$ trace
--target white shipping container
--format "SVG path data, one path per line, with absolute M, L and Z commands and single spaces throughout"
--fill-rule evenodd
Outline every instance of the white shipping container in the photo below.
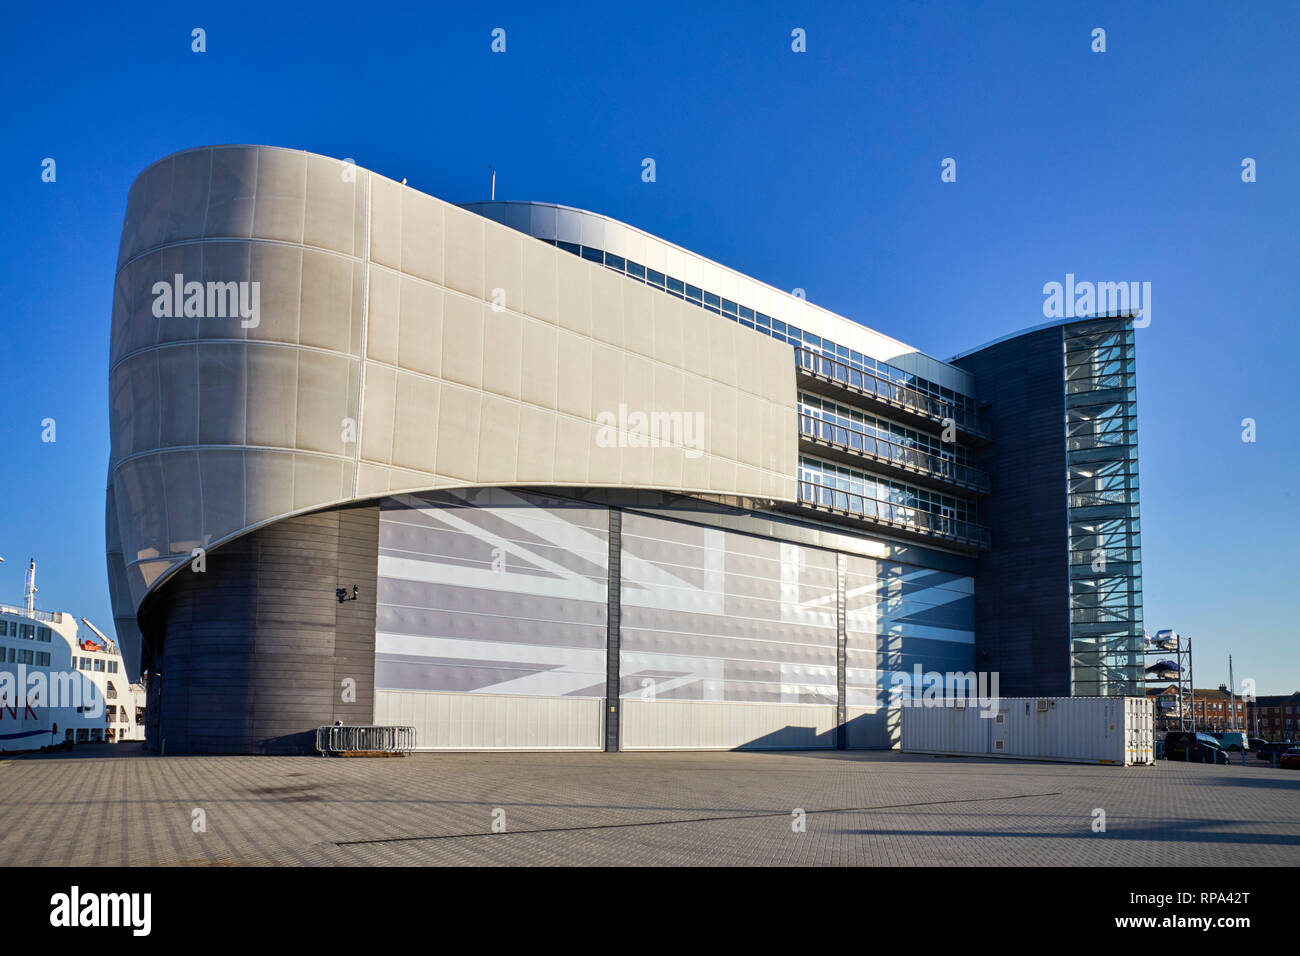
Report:
M 916 753 L 992 756 L 1001 758 L 1143 766 L 1154 762 L 1154 723 L 1152 702 L 1136 697 L 1006 698 L 998 700 L 996 710 L 983 710 L 973 701 L 960 703 L 966 706 L 908 706 L 901 709 L 901 751 Z

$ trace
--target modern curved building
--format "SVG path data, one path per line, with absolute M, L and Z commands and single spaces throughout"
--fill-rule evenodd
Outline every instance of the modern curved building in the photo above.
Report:
M 1120 629 L 1141 629 L 1140 588 L 1122 625 L 1093 634 L 1073 612 L 1085 477 L 1066 461 L 1067 352 L 1008 350 L 1005 342 L 949 364 L 665 241 L 593 213 L 542 203 L 478 203 L 460 208 L 339 160 L 280 148 L 228 146 L 185 150 L 145 169 L 129 193 L 114 300 L 109 384 L 112 438 L 107 501 L 108 566 L 119 638 L 130 666 L 150 671 L 149 739 L 175 752 L 297 752 L 308 748 L 313 727 L 334 722 L 414 724 L 421 749 L 584 749 L 890 746 L 899 676 L 1014 666 L 1032 648 L 1023 683 L 1001 693 L 1132 693 Z M 1057 405 L 1041 410 L 1042 427 L 1001 447 L 1025 399 L 998 391 L 1035 361 L 1032 376 L 1055 381 Z M 1031 516 L 999 490 L 1029 457 L 1060 472 L 1033 485 L 1050 507 Z M 1131 381 L 1131 321 L 1067 322 L 1013 343 L 1111 328 L 1127 345 Z M 1030 556 L 1023 533 L 1000 542 L 999 521 L 1041 520 Z M 1136 564 L 1136 440 L 1130 512 L 1122 523 Z M 1036 605 L 1014 606 L 1018 586 L 1032 589 Z M 1054 566 L 1035 566 L 1055 547 Z

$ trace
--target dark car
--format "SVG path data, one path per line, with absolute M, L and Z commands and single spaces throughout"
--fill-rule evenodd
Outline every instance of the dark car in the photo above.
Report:
M 1278 760 L 1278 766 L 1283 768 L 1294 769 L 1300 769 L 1300 748 L 1293 748 L 1280 753 Z
M 1279 755 L 1295 747 L 1295 743 L 1289 741 L 1275 742 L 1262 742 L 1256 751 L 1256 754 L 1259 759 L 1271 762 L 1275 754 Z
M 1164 759 L 1204 763 L 1227 764 L 1229 759 L 1217 740 L 1208 734 L 1178 731 L 1167 733 L 1164 744 Z
M 1220 747 L 1226 751 L 1233 752 L 1239 752 L 1248 749 L 1248 739 L 1244 733 L 1237 731 L 1222 731 L 1218 732 L 1211 732 L 1210 736 L 1219 742 Z

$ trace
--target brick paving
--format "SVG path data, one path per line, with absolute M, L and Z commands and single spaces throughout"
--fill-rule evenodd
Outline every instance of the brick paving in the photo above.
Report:
M 1277 770 L 1249 757 L 1244 768 L 1159 762 L 1154 768 L 1123 768 L 904 755 L 886 752 L 812 753 L 550 753 L 421 754 L 399 759 L 331 759 L 315 757 L 158 757 L 121 745 L 63 755 L 0 759 L 0 865 L 825 865 L 1094 865 L 1291 866 L 1300 861 L 1300 772 Z M 1094 807 L 1106 812 L 1106 833 L 1092 832 Z M 806 812 L 806 833 L 791 830 L 795 807 Z M 206 833 L 191 828 L 196 808 L 206 815 Z M 494 810 L 504 811 L 505 832 L 493 832 Z

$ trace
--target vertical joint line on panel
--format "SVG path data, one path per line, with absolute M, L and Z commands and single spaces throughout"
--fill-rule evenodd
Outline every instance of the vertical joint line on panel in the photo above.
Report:
M 1065 566 L 1065 594 L 1066 638 L 1065 643 L 1067 695 L 1074 696 L 1074 650 L 1072 601 L 1073 597 L 1073 586 L 1070 574 L 1071 518 L 1069 485 L 1070 467 L 1069 436 L 1069 390 L 1067 376 L 1069 371 L 1066 330 L 1063 322 L 1060 327 L 1062 419 L 1062 443 L 1064 447 L 1065 469 L 1064 479 L 1065 517 L 1064 553 L 1063 558 Z
M 846 561 L 844 553 L 836 552 L 837 601 L 836 609 L 837 621 L 837 714 L 836 747 L 842 750 L 847 749 L 846 676 L 847 665 L 846 644 Z
M 372 174 L 367 170 L 365 176 L 363 211 L 362 259 L 363 277 L 361 329 L 359 343 L 358 368 L 358 383 L 353 457 L 354 471 L 350 497 L 356 499 L 359 487 L 360 450 L 363 426 L 368 324 L 369 291 L 371 268 L 370 254 L 371 240 L 371 200 Z
M 608 541 L 607 599 L 607 658 L 606 697 L 603 717 L 605 734 L 604 751 L 614 752 L 619 750 L 619 729 L 621 712 L 620 697 L 621 676 L 620 671 L 621 583 L 621 510 L 609 506 Z

